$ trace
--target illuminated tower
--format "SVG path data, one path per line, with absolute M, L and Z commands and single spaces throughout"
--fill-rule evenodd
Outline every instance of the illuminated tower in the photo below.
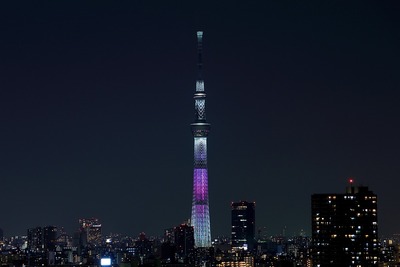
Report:
M 209 213 L 208 190 L 207 150 L 207 137 L 210 129 L 210 125 L 206 120 L 206 111 L 205 107 L 206 97 L 202 75 L 202 40 L 203 34 L 202 30 L 197 32 L 198 50 L 198 77 L 196 83 L 196 90 L 194 95 L 195 109 L 195 121 L 191 124 L 191 128 L 194 139 L 194 165 L 193 188 L 193 197 L 192 208 L 191 223 L 194 228 L 194 232 L 195 246 L 199 248 L 211 247 L 210 218 Z

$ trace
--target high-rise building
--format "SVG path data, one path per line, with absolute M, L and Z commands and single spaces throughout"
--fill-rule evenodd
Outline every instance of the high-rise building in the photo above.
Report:
M 179 257 L 186 258 L 192 255 L 194 251 L 194 231 L 193 227 L 186 224 L 182 224 L 174 228 L 174 236 L 175 238 L 174 242 L 176 247 L 176 253 L 177 253 Z
M 253 202 L 239 201 L 241 202 L 233 202 L 231 205 L 232 233 L 231 239 L 232 245 L 232 249 L 237 250 L 251 250 L 254 248 L 255 238 L 255 203 Z
M 56 241 L 58 236 L 57 235 L 57 227 L 53 226 L 47 226 L 43 228 L 43 242 L 45 251 L 55 251 Z
M 145 257 L 144 258 L 152 255 L 153 248 L 153 244 L 146 236 L 144 232 L 143 232 L 141 233 L 140 233 L 138 238 L 135 242 L 135 254 L 141 257 Z
M 195 113 L 195 121 L 191 124 L 191 128 L 194 139 L 194 163 L 193 186 L 193 196 L 192 205 L 191 224 L 194 228 L 194 232 L 195 246 L 198 248 L 206 248 L 211 247 L 210 216 L 209 211 L 208 184 L 207 153 L 207 138 L 210 129 L 210 125 L 206 120 L 206 95 L 204 87 L 204 81 L 202 77 L 202 69 L 203 65 L 202 60 L 202 42 L 203 34 L 202 30 L 197 32 L 198 52 L 198 77 L 196 83 L 196 90 L 194 95 Z
M 312 256 L 313 266 L 355 266 L 378 266 L 379 249 L 378 238 L 377 203 L 377 195 L 364 186 L 354 186 L 351 178 L 345 194 L 315 194 L 311 196 L 312 206 Z
M 164 236 L 163 241 L 166 242 L 174 244 L 175 240 L 174 235 L 174 230 L 176 229 L 172 228 L 169 228 L 164 230 Z
M 43 237 L 43 229 L 40 227 L 34 227 L 36 228 L 31 228 L 27 230 L 27 243 L 28 247 L 27 247 L 30 252 L 42 252 L 44 248 Z
M 96 246 L 101 244 L 102 238 L 102 234 L 101 229 L 102 225 L 101 224 L 97 218 L 91 218 L 87 219 L 79 219 L 80 230 L 82 234 L 82 238 L 87 240 L 82 240 L 81 243 L 84 244 L 94 245 Z

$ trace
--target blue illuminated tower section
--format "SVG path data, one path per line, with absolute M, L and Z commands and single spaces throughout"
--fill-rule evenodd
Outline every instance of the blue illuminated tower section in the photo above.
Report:
M 209 212 L 208 187 L 207 152 L 207 137 L 210 129 L 210 125 L 206 120 L 206 111 L 205 107 L 206 97 L 202 75 L 202 42 L 203 34 L 202 30 L 197 32 L 198 50 L 198 77 L 196 83 L 196 90 L 194 95 L 195 113 L 195 121 L 191 124 L 191 128 L 194 139 L 194 165 L 193 188 L 193 197 L 192 208 L 191 223 L 194 228 L 194 232 L 195 246 L 199 248 L 204 248 L 211 247 L 210 219 Z

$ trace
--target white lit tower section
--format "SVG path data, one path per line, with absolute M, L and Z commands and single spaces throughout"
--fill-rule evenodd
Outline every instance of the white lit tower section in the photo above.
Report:
M 202 30 L 197 32 L 198 50 L 198 78 L 196 82 L 196 90 L 194 95 L 195 109 L 195 121 L 191 124 L 191 128 L 194 139 L 194 164 L 193 187 L 193 197 L 192 208 L 191 223 L 194 228 L 195 247 L 202 248 L 211 247 L 210 219 L 209 212 L 208 187 L 207 153 L 207 137 L 210 129 L 210 125 L 206 120 L 206 110 L 205 108 L 206 96 L 204 88 L 204 82 L 202 78 L 202 40 L 203 34 Z

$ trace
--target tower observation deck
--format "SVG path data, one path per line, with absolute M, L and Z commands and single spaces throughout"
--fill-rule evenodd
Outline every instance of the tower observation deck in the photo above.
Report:
M 191 223 L 194 228 L 195 247 L 204 248 L 211 247 L 210 219 L 209 212 L 208 185 L 207 152 L 207 138 L 210 129 L 210 125 L 206 120 L 206 94 L 204 88 L 204 81 L 202 77 L 202 69 L 203 65 L 202 60 L 202 44 L 203 34 L 202 30 L 197 32 L 198 66 L 198 77 L 196 81 L 196 90 L 194 94 L 195 114 L 195 119 L 191 126 L 192 133 L 194 138 L 194 162 L 193 185 L 193 195 L 192 206 Z

